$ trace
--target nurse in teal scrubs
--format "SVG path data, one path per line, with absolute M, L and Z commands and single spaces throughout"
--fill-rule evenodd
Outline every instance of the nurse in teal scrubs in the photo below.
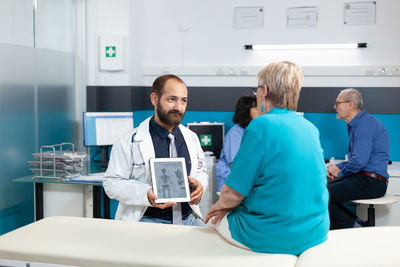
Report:
M 240 148 L 231 166 L 231 172 L 222 188 L 218 202 L 212 206 L 204 221 L 215 227 L 219 233 L 232 243 L 240 247 L 258 252 L 291 254 L 298 255 L 307 249 L 325 241 L 329 230 L 328 193 L 326 186 L 326 169 L 317 128 L 302 116 L 296 114 L 297 105 L 304 75 L 298 65 L 290 62 L 270 63 L 258 73 L 257 107 L 261 116 L 253 120 L 245 130 Z

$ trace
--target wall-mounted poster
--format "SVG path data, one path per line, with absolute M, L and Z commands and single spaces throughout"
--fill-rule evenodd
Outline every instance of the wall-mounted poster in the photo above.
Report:
M 362 25 L 375 24 L 376 20 L 376 1 L 369 1 L 367 2 L 345 2 L 344 5 L 344 24 L 347 25 Z
M 263 29 L 264 25 L 264 8 L 260 6 L 258 7 L 235 7 L 234 12 L 234 17 L 233 28 L 236 29 Z
M 318 7 L 314 6 L 307 6 L 303 7 L 288 7 L 286 11 L 287 11 L 287 26 L 290 27 L 316 27 L 318 22 Z

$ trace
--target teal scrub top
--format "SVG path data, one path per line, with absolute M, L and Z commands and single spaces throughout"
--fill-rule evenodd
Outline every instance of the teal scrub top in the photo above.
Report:
M 305 250 L 326 240 L 329 228 L 328 199 L 326 168 L 319 139 L 319 133 L 316 127 L 302 116 L 286 109 L 274 108 L 267 113 L 253 120 L 245 130 L 240 148 L 231 166 L 231 172 L 225 183 L 236 191 L 245 196 L 241 204 L 228 214 L 229 229 L 233 238 L 256 252 L 279 253 L 298 255 Z

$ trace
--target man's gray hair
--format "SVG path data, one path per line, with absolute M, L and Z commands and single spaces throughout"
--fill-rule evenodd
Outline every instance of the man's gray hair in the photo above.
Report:
M 343 100 L 346 101 L 353 102 L 356 109 L 362 110 L 363 108 L 363 101 L 361 93 L 357 90 L 353 88 L 349 88 L 341 91 L 341 94 L 343 94 Z

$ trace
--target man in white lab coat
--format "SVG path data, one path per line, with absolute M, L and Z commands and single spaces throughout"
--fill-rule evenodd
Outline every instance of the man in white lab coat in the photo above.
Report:
M 131 132 L 127 133 L 113 145 L 110 160 L 103 184 L 105 191 L 110 198 L 118 200 L 119 204 L 115 218 L 121 220 L 190 225 L 204 225 L 198 205 L 207 186 L 208 175 L 206 173 L 205 157 L 196 134 L 180 124 L 185 113 L 188 99 L 188 93 L 185 83 L 178 77 L 174 75 L 164 75 L 159 77 L 154 81 L 150 98 L 155 110 L 155 115 L 147 119 Z M 149 158 L 165 158 L 170 157 L 170 135 L 173 133 L 177 156 L 185 158 L 189 184 L 191 191 L 190 202 L 180 203 L 171 202 L 160 204 L 155 203 L 157 197 L 153 191 L 149 163 Z M 179 220 L 176 220 L 177 212 L 179 206 Z

